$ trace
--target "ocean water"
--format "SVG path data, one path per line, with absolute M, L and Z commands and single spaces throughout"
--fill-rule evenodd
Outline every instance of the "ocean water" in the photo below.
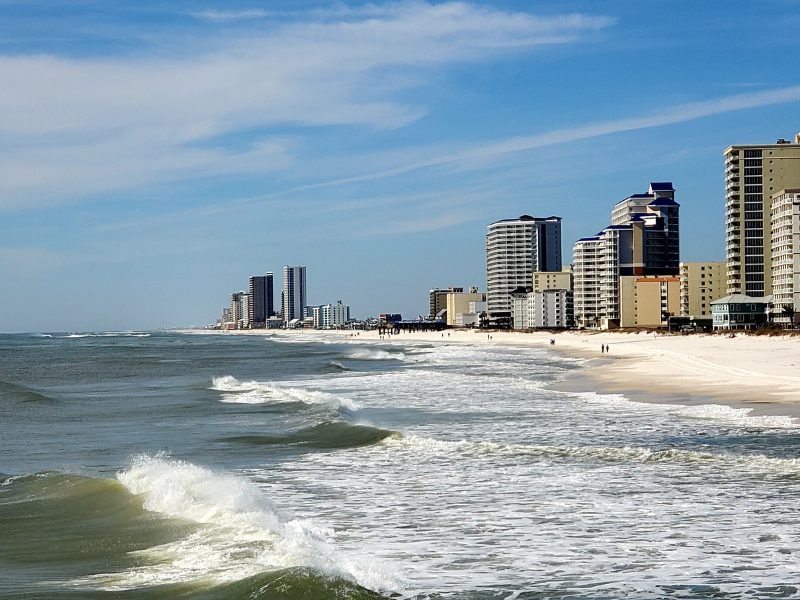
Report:
M 177 333 L 109 332 L 92 334 L 0 335 L 0 598 L 222 598 L 571 599 L 630 598 L 784 598 L 800 596 L 800 423 L 787 416 L 754 416 L 746 410 L 711 404 L 689 406 L 633 402 L 619 395 L 557 391 L 551 386 L 581 370 L 583 361 L 561 357 L 549 349 L 403 341 L 368 342 L 357 337 L 312 335 L 246 336 Z

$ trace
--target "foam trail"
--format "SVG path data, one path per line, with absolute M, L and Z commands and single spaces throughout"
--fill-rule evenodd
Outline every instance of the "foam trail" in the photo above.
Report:
M 696 419 L 704 419 L 737 426 L 789 429 L 794 429 L 800 426 L 797 418 L 783 415 L 752 415 L 753 408 L 746 407 L 738 408 L 726 405 L 713 404 L 693 405 L 646 403 L 636 402 L 627 398 L 621 394 L 598 394 L 594 392 L 573 393 L 569 392 L 561 392 L 580 397 L 591 403 L 618 406 L 628 405 L 642 412 L 650 410 Z
M 439 440 L 413 435 L 386 437 L 381 443 L 392 448 L 428 454 L 452 454 L 475 457 L 487 455 L 496 456 L 529 456 L 547 458 L 566 458 L 596 460 L 614 462 L 628 462 L 649 463 L 662 462 L 677 463 L 714 464 L 750 472 L 800 476 L 800 458 L 772 458 L 760 454 L 744 455 L 704 452 L 674 448 L 654 449 L 643 447 L 630 447 L 554 446 L 515 444 L 504 444 L 492 442 L 450 441 Z
M 310 519 L 294 519 L 281 513 L 258 488 L 247 480 L 160 455 L 152 456 L 144 455 L 135 458 L 129 469 L 116 475 L 118 479 L 131 493 L 143 496 L 145 509 L 171 517 L 190 521 L 198 525 L 196 531 L 186 538 L 140 552 L 150 563 L 125 572 L 93 576 L 79 583 L 105 586 L 109 589 L 125 589 L 198 580 L 229 582 L 267 571 L 301 566 L 348 579 L 372 590 L 398 590 L 404 584 L 393 575 L 394 570 L 365 556 L 349 556 L 332 545 L 333 530 Z
M 222 401 L 228 403 L 251 404 L 273 404 L 298 402 L 308 405 L 321 405 L 336 408 L 342 408 L 353 411 L 358 410 L 359 405 L 350 399 L 326 393 L 300 388 L 254 381 L 241 381 L 229 375 L 213 378 L 211 389 L 223 392 Z

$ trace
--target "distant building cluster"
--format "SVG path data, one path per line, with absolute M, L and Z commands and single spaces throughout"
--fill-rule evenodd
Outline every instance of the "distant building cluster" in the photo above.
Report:
M 561 218 L 553 216 L 541 218 L 524 215 L 516 219 L 504 219 L 488 225 L 486 238 L 487 312 L 479 318 L 481 325 L 519 329 L 550 328 L 612 329 L 617 328 L 699 328 L 738 329 L 758 327 L 770 323 L 795 327 L 800 313 L 800 133 L 793 142 L 782 139 L 771 145 L 734 145 L 724 151 L 725 185 L 726 261 L 680 262 L 680 208 L 672 182 L 651 182 L 646 192 L 633 194 L 612 206 L 609 224 L 595 234 L 578 239 L 573 246 L 572 264 L 561 267 Z
M 333 329 L 346 327 L 351 323 L 350 307 L 338 300 L 334 303 L 311 306 L 307 304 L 307 291 L 306 266 L 287 266 L 283 266 L 283 279 L 280 297 L 280 309 L 276 311 L 274 301 L 274 273 L 268 272 L 264 275 L 251 276 L 248 280 L 248 291 L 238 291 L 231 294 L 230 306 L 223 309 L 222 315 L 217 324 L 218 328 L 226 330 L 260 329 L 269 328 L 298 328 L 307 327 L 321 329 Z
M 767 145 L 733 145 L 724 150 L 726 250 L 725 261 L 681 262 L 680 207 L 672 181 L 650 182 L 646 192 L 633 194 L 613 204 L 607 226 L 573 243 L 571 265 L 562 261 L 562 220 L 560 216 L 507 218 L 488 224 L 486 235 L 486 292 L 475 286 L 430 288 L 428 315 L 404 320 L 401 314 L 388 312 L 359 323 L 351 320 L 349 307 L 340 302 L 316 306 L 307 306 L 306 266 L 284 266 L 279 312 L 273 307 L 273 273 L 249 278 L 248 292 L 234 292 L 218 326 L 227 329 L 312 327 L 317 328 L 364 327 L 392 331 L 437 330 L 447 327 L 485 327 L 523 330 L 575 328 L 601 330 L 618 328 L 747 329 L 773 324 L 793 328 L 800 324 L 800 132 L 793 141 L 782 139 Z

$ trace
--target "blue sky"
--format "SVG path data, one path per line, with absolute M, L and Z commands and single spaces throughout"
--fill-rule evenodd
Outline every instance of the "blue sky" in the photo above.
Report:
M 696 1 L 422 2 L 326 3 L 306 0 L 259 2 L 0 1 L 0 331 L 70 331 L 193 325 L 213 322 L 233 291 L 246 287 L 247 276 L 301 263 L 308 266 L 309 302 L 319 304 L 343 299 L 359 318 L 383 312 L 425 313 L 428 288 L 485 284 L 484 239 L 487 223 L 524 214 L 562 216 L 565 263 L 574 240 L 606 226 L 612 204 L 630 194 L 646 191 L 649 181 L 673 181 L 682 210 L 682 259 L 719 260 L 724 254 L 722 151 L 732 143 L 771 143 L 800 131 L 800 86 L 795 35 L 800 23 L 799 0 L 744 2 Z

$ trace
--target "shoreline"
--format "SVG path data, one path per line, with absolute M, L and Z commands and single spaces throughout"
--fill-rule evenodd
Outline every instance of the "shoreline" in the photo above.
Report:
M 738 335 L 734 338 L 704 334 L 680 335 L 655 335 L 651 332 L 553 332 L 479 331 L 450 329 L 443 332 L 409 332 L 380 338 L 377 331 L 320 330 L 300 331 L 274 330 L 247 330 L 222 333 L 237 335 L 310 335 L 344 340 L 387 343 L 413 341 L 437 343 L 542 347 L 567 357 L 586 359 L 584 366 L 553 387 L 557 390 L 580 392 L 616 393 L 636 402 L 684 405 L 719 403 L 733 407 L 751 409 L 753 415 L 780 415 L 800 418 L 800 338 Z M 601 344 L 610 346 L 608 354 L 599 352 Z

